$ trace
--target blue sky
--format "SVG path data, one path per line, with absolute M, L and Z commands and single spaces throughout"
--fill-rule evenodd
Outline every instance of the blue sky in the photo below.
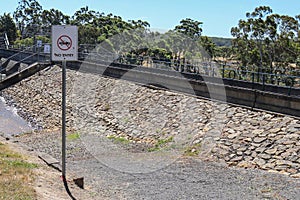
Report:
M 64 13 L 72 16 L 76 10 L 78 10 L 82 7 L 87 6 L 92 10 L 103 12 L 106 14 L 111 13 L 120 16 L 125 20 L 134 19 L 140 19 L 148 21 L 152 28 L 164 30 L 172 29 L 179 24 L 180 20 L 186 18 L 190 18 L 203 22 L 203 35 L 226 37 L 231 37 L 230 31 L 231 27 L 236 26 L 239 20 L 245 18 L 245 13 L 253 11 L 255 7 L 262 5 L 267 5 L 271 7 L 274 13 L 283 14 L 294 16 L 300 13 L 300 0 L 210 0 L 206 1 L 200 0 L 38 0 L 45 10 L 46 9 L 54 8 L 60 10 Z M 2 2 L 0 9 L 0 14 L 7 13 L 13 13 L 17 7 L 19 0 L 0 0 Z

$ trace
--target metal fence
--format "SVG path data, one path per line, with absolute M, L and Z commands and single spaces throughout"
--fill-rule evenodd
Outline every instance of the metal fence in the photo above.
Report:
M 79 52 L 78 56 L 79 60 L 83 60 L 100 63 L 107 64 L 115 63 L 128 65 L 132 65 L 176 71 L 180 72 L 196 74 L 235 80 L 245 81 L 253 83 L 260 83 L 264 85 L 276 85 L 286 87 L 300 88 L 300 70 L 287 70 L 282 67 L 273 67 L 273 69 L 260 67 L 249 67 L 233 65 L 224 65 L 211 61 L 198 61 L 198 62 L 181 59 L 163 59 L 155 57 L 145 56 L 141 56 L 126 54 L 119 54 L 111 52 L 100 45 L 99 46 L 87 44 L 81 44 L 79 47 Z M 10 49 L 18 51 L 17 53 L 8 58 L 9 59 L 18 58 L 19 61 L 22 61 L 34 58 L 36 60 L 40 62 L 51 60 L 50 56 L 50 52 L 44 52 L 45 46 L 49 46 L 51 44 L 43 44 L 40 46 L 35 45 L 31 46 L 24 46 L 9 45 Z M 21 57 L 25 51 L 32 54 L 25 57 Z

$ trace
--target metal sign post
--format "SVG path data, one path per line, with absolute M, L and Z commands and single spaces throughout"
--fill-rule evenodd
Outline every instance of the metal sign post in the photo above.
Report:
M 62 176 L 64 180 L 66 177 L 66 61 L 62 61 Z
M 62 61 L 62 177 L 65 184 L 66 182 L 66 69 L 67 61 L 76 61 L 78 58 L 78 30 L 77 26 L 52 26 L 52 53 L 51 55 L 52 61 Z

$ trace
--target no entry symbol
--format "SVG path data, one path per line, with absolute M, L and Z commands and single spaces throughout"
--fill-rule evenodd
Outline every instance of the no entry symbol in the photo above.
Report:
M 51 53 L 51 60 L 54 61 L 74 61 L 78 60 L 78 27 L 76 26 L 62 25 L 53 25 L 51 29 L 52 44 Z
M 72 40 L 69 36 L 65 35 L 63 35 L 59 37 L 57 41 L 57 45 L 60 50 L 65 51 L 69 50 L 72 46 Z

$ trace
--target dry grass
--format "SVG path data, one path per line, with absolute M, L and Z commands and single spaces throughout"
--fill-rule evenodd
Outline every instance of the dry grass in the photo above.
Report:
M 36 199 L 36 193 L 33 188 L 34 174 L 33 169 L 37 168 L 37 165 L 24 161 L 25 159 L 24 157 L 8 148 L 8 146 L 0 143 L 0 200 L 27 200 Z

